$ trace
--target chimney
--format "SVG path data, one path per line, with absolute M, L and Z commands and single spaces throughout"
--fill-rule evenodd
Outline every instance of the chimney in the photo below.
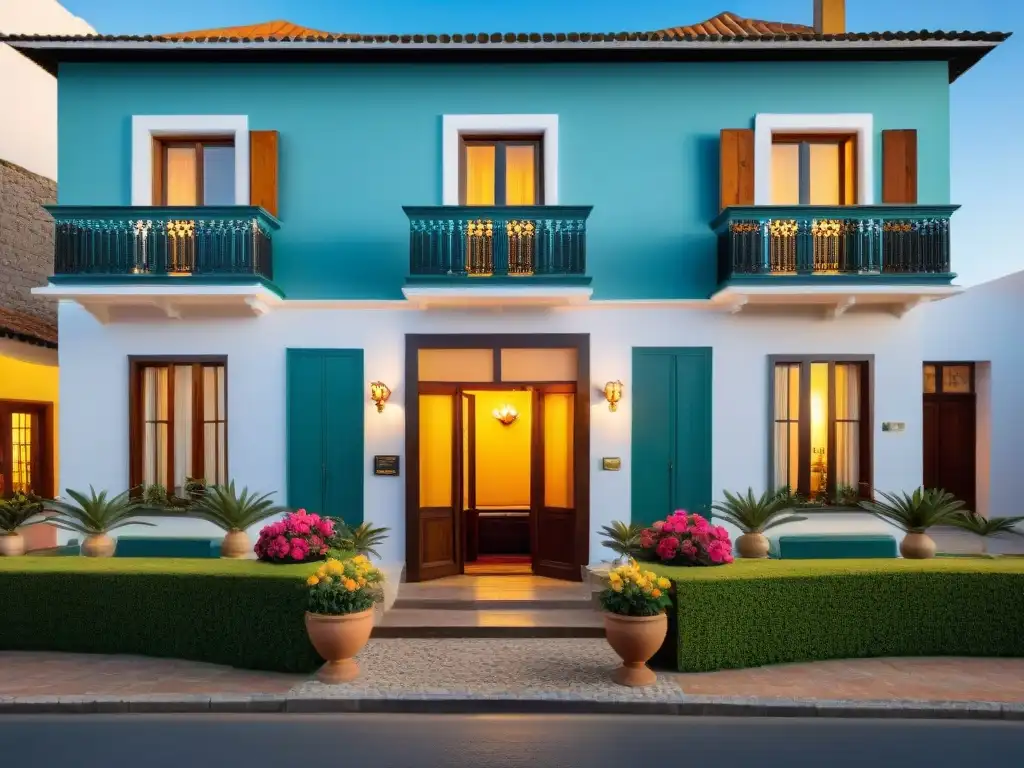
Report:
M 845 24 L 845 0 L 814 0 L 813 26 L 816 34 L 842 34 L 846 33 Z

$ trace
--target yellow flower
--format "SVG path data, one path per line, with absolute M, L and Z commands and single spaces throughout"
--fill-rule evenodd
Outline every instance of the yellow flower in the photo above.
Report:
M 613 582 L 621 582 L 621 577 L 617 572 L 613 572 L 609 574 L 609 581 Z
M 308 586 L 316 586 L 319 582 L 319 578 L 315 575 L 311 575 L 306 582 Z
M 670 581 L 666 578 L 662 577 L 657 580 L 658 587 L 664 590 L 668 589 L 671 585 Z
M 358 587 L 363 587 L 367 584 L 366 579 L 361 576 L 357 579 Z
M 356 590 L 357 586 L 356 582 L 352 579 L 348 579 L 343 583 L 347 591 L 352 592 Z
M 341 563 L 336 560 L 332 560 L 327 561 L 326 568 L 327 572 L 333 575 L 339 574 L 343 572 L 343 567 Z
M 621 582 L 614 582 L 610 584 L 610 588 L 617 593 L 621 592 L 623 587 Z
M 660 598 L 662 594 L 661 590 L 657 588 L 653 588 L 650 593 L 653 598 Z
M 316 575 L 318 578 L 323 579 L 327 574 L 326 568 L 322 566 L 317 570 Z
M 656 574 L 650 571 L 644 572 L 644 578 L 649 581 L 653 582 L 657 579 Z
M 320 580 L 322 584 L 329 585 L 333 583 L 333 582 L 332 578 L 328 575 L 324 575 Z
M 361 555 L 356 555 L 353 559 L 354 562 L 358 564 L 369 564 L 368 558 L 364 555 L 360 554 Z

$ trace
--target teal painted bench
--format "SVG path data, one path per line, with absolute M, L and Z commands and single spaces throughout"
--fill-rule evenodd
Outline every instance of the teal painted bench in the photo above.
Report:
M 896 558 L 898 550 L 895 538 L 886 534 L 804 534 L 802 535 L 781 535 L 769 554 L 780 559 L 837 559 L 870 558 Z
M 120 536 L 117 541 L 114 557 L 191 558 L 219 558 L 221 542 L 218 538 L 184 537 L 178 538 L 164 537 Z

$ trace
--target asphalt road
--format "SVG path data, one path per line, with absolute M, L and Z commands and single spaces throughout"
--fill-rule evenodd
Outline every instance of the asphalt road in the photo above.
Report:
M 28 768 L 136 768 L 206 768 L 270 768 L 352 766 L 371 768 L 429 768 L 466 765 L 475 768 L 589 768 L 641 766 L 785 766 L 903 768 L 961 768 L 965 765 L 1016 766 L 1024 764 L 1024 722 L 763 718 L 759 719 L 620 716 L 282 715 L 60 715 L 0 716 L 0 764 Z

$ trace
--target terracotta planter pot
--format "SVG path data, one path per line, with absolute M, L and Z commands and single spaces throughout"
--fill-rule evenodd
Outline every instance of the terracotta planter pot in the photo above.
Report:
M 115 540 L 105 534 L 94 534 L 86 536 L 81 546 L 81 554 L 86 557 L 105 558 L 113 556 L 115 548 Z
M 747 533 L 738 537 L 736 541 L 736 551 L 741 558 L 750 559 L 763 559 L 768 557 L 770 544 L 768 539 L 763 533 Z
M 360 673 L 359 667 L 354 658 L 369 640 L 373 626 L 374 611 L 372 608 L 362 612 L 340 615 L 325 615 L 305 612 L 305 625 L 311 642 L 316 651 L 326 660 L 326 664 L 318 671 L 317 677 L 320 681 L 331 684 L 348 682 L 356 679 Z
M 0 556 L 5 556 L 10 557 L 23 555 L 25 551 L 25 544 L 24 537 L 19 533 L 15 532 L 0 535 Z
M 927 533 L 907 533 L 901 542 L 899 548 L 901 554 L 904 558 L 911 559 L 926 559 L 934 557 L 936 550 L 936 545 L 933 539 Z
M 249 553 L 253 551 L 252 545 L 248 536 L 244 531 L 238 530 L 228 531 L 224 537 L 221 547 L 221 557 L 234 559 L 243 558 Z
M 656 674 L 645 664 L 659 649 L 664 642 L 667 632 L 667 617 L 664 612 L 654 616 L 637 617 L 620 615 L 606 612 L 604 618 L 607 642 L 623 661 L 623 665 L 613 672 L 613 681 L 621 685 L 633 687 L 647 686 L 656 682 Z

